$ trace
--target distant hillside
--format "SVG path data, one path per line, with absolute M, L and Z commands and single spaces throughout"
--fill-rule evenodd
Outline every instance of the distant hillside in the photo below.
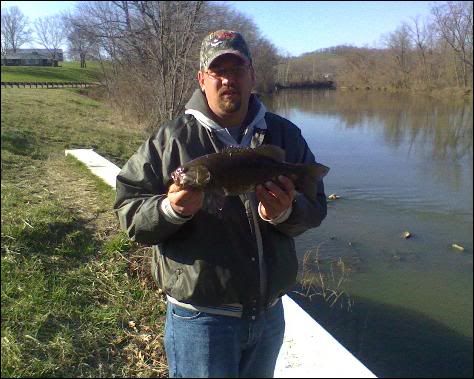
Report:
M 99 62 L 87 62 L 87 68 L 80 68 L 80 62 L 61 62 L 61 67 L 44 67 L 22 66 L 1 66 L 1 81 L 14 82 L 28 82 L 32 81 L 43 82 L 94 82 L 98 81 L 101 75 L 101 70 Z
M 296 57 L 282 58 L 277 68 L 277 86 L 293 86 L 297 87 L 306 85 L 313 86 L 335 80 L 340 72 L 345 68 L 345 57 L 338 52 L 330 51 L 317 51 L 306 53 Z
M 333 82 L 337 88 L 400 90 L 414 90 L 431 92 L 437 90 L 448 88 L 462 88 L 464 93 L 472 92 L 472 63 L 469 70 L 469 62 L 472 62 L 472 54 L 464 60 L 446 44 L 440 43 L 425 51 L 413 44 L 408 48 L 395 44 L 389 47 L 383 48 L 356 47 L 347 45 L 343 45 L 315 51 L 295 57 L 283 57 L 277 67 L 277 79 L 274 84 L 278 88 L 317 88 L 323 84 L 325 80 Z

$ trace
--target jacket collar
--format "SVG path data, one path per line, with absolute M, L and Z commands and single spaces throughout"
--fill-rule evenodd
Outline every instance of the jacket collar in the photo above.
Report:
M 222 127 L 212 119 L 212 115 L 205 96 L 198 88 L 192 96 L 186 105 L 186 109 L 185 113 L 193 115 L 203 127 L 216 134 L 219 139 L 226 145 L 239 145 L 226 129 Z M 245 131 L 244 135 L 240 144 L 242 146 L 248 146 L 255 147 L 259 145 L 263 139 L 263 136 L 267 128 L 264 118 L 266 113 L 266 108 L 258 99 L 254 94 L 250 95 L 248 114 L 244 121 Z M 255 135 L 258 131 L 259 136 L 255 140 Z

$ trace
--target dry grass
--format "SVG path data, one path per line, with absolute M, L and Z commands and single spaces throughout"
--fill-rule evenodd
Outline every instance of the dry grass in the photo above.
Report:
M 324 241 L 313 249 L 307 251 L 304 256 L 299 281 L 302 291 L 295 291 L 299 294 L 312 300 L 313 296 L 319 296 L 332 307 L 338 304 L 342 307 L 346 306 L 349 311 L 353 302 L 343 287 L 348 280 L 351 269 L 346 264 L 342 257 L 338 257 L 337 259 L 323 258 L 321 252 L 321 248 L 324 244 Z
M 99 195 L 94 189 L 95 184 L 93 179 L 89 176 L 85 176 L 72 172 L 67 161 L 63 159 L 50 159 L 47 171 L 49 181 L 61 200 L 71 208 L 80 213 L 82 217 L 88 221 L 87 226 L 98 240 L 105 242 L 119 230 L 119 225 L 116 217 L 111 208 L 103 212 L 102 200 Z M 163 320 L 158 324 L 149 324 L 145 318 L 141 320 L 130 320 L 122 335 L 112 342 L 111 356 L 121 356 L 127 366 L 127 375 L 141 377 L 167 377 L 168 370 L 163 342 Z M 162 292 L 156 285 L 150 271 L 151 248 L 133 244 L 131 250 L 125 255 L 118 250 L 114 251 L 127 263 L 127 272 L 130 277 L 137 279 L 141 288 L 145 291 L 155 291 L 158 295 L 154 298 L 159 301 L 163 309 L 166 307 L 166 298 Z M 147 304 L 142 305 L 146 308 Z
M 150 249 L 131 242 L 119 229 L 117 220 L 112 210 L 115 192 L 72 158 L 64 156 L 64 149 L 72 147 L 95 148 L 104 155 L 115 158 L 119 164 L 125 157 L 129 157 L 143 138 L 139 132 L 133 132 L 101 104 L 64 90 L 37 92 L 25 90 L 20 92 L 2 91 L 2 377 L 167 377 L 167 365 L 163 345 L 165 298 L 156 287 L 150 275 Z

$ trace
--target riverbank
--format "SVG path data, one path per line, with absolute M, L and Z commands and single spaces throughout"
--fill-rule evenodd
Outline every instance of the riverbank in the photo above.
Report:
M 339 86 L 336 90 L 345 91 L 380 91 L 390 93 L 398 93 L 417 94 L 429 96 L 441 100 L 448 97 L 450 101 L 452 98 L 467 99 L 472 99 L 473 93 L 472 88 L 449 87 L 440 89 L 425 90 L 417 89 L 401 89 L 385 87 L 379 87 Z
M 167 366 L 162 343 L 165 308 L 165 299 L 156 289 L 148 271 L 148 249 L 133 243 L 119 229 L 117 220 L 112 211 L 115 192 L 73 159 L 64 157 L 64 148 L 85 147 L 94 148 L 121 166 L 142 142 L 145 135 L 117 117 L 104 104 L 80 95 L 73 89 L 14 89 L 2 89 L 2 155 L 2 254 L 1 258 L 2 292 L 2 377 L 106 377 L 167 376 Z
M 473 101 L 473 89 L 471 88 L 450 87 L 439 89 L 426 90 L 422 89 L 403 89 L 387 87 L 354 86 L 338 86 L 337 83 L 329 82 L 331 83 L 314 85 L 307 84 L 285 85 L 287 86 L 277 85 L 272 93 L 256 93 L 260 96 L 270 96 L 276 93 L 288 90 L 294 91 L 295 90 L 318 90 L 322 91 L 329 90 L 333 90 L 347 92 L 380 92 L 396 94 L 399 93 L 404 94 L 428 96 L 440 100 L 447 99 L 451 101 L 452 99 L 467 100 Z

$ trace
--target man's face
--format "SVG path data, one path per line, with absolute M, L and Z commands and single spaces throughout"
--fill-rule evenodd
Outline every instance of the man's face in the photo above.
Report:
M 246 113 L 250 94 L 255 81 L 253 68 L 236 55 L 230 54 L 225 54 L 215 59 L 210 66 L 208 70 L 198 72 L 198 78 L 200 86 L 204 89 L 208 104 L 213 113 L 219 117 L 225 119 L 234 115 L 240 111 Z

